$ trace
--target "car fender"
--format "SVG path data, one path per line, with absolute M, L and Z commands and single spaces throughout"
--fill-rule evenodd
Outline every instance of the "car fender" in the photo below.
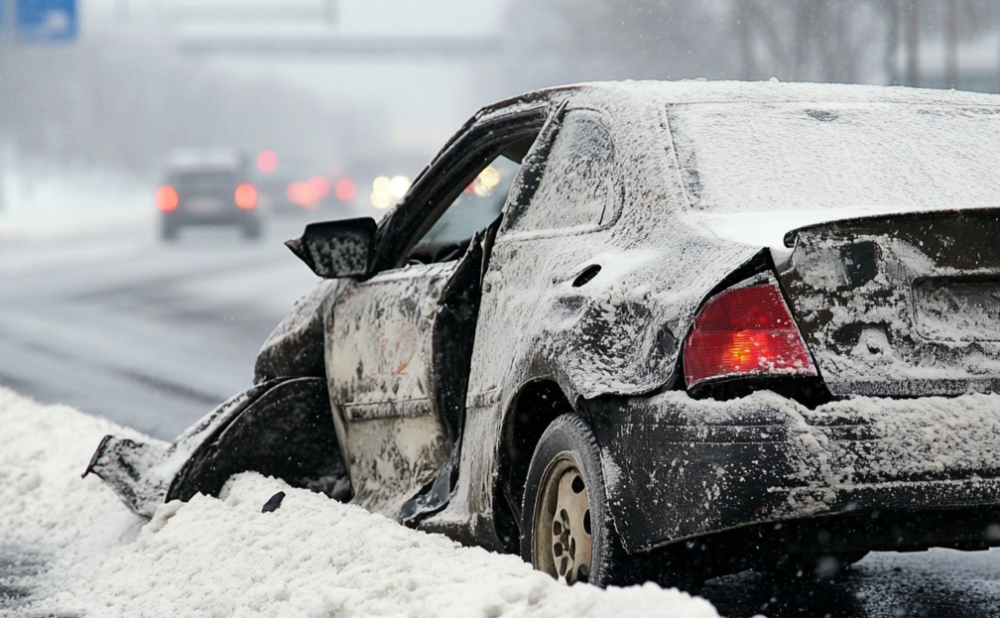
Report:
M 133 512 L 150 518 L 160 503 L 176 499 L 187 501 L 196 494 L 217 495 L 230 475 L 249 470 L 281 478 L 293 486 L 310 488 L 342 499 L 351 493 L 333 427 L 325 379 L 307 377 L 273 380 L 254 386 L 224 402 L 168 445 L 161 442 L 141 442 L 109 435 L 102 439 L 83 476 L 92 472 L 104 480 Z

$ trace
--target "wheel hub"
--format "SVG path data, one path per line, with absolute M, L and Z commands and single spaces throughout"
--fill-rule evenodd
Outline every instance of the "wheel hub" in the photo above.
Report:
M 543 497 L 536 522 L 536 567 L 572 584 L 578 581 L 588 582 L 590 573 L 592 542 L 589 503 L 583 476 L 571 462 L 553 462 L 543 486 Z

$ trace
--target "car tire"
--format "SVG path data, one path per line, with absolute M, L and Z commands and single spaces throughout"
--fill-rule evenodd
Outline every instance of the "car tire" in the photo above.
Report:
M 179 233 L 179 226 L 169 223 L 163 223 L 161 227 L 161 238 L 165 241 L 173 241 L 177 240 Z
M 620 583 L 625 555 L 608 509 L 599 450 L 593 434 L 587 424 L 576 414 L 564 414 L 550 424 L 537 444 L 527 473 L 521 516 L 521 557 L 536 568 L 568 583 L 587 582 L 600 586 Z
M 250 223 L 244 224 L 242 228 L 242 234 L 245 239 L 250 240 L 256 240 L 260 239 L 262 230 L 260 222 L 254 221 Z

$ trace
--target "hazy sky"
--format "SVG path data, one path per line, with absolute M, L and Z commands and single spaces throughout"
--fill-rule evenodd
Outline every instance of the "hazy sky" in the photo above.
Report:
M 277 31 L 290 27 L 309 28 L 312 16 L 325 15 L 329 0 L 78 0 L 84 24 L 101 29 L 108 27 L 138 27 L 168 30 L 181 21 L 187 26 L 227 28 L 237 24 L 244 29 Z M 505 0 L 338 0 L 332 4 L 338 20 L 332 30 L 339 34 L 475 35 L 495 32 Z
M 252 34 L 257 35 L 379 37 L 393 36 L 476 37 L 497 33 L 506 0 L 340 0 L 334 4 L 337 20 L 332 24 L 324 20 L 328 7 L 327 0 L 80 0 L 82 36 L 122 35 L 133 44 L 147 45 L 152 39 L 169 50 L 174 37 Z M 397 147 L 424 152 L 445 140 L 479 106 L 490 102 L 475 92 L 476 74 L 490 69 L 478 59 L 457 57 L 428 59 L 384 58 L 359 59 L 321 55 L 281 55 L 219 54 L 204 57 L 207 63 L 249 76 L 262 75 L 279 78 L 331 100 L 381 112 Z

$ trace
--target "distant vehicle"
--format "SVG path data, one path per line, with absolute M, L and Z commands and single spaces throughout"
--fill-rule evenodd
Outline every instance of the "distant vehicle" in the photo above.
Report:
M 257 184 L 262 202 L 266 202 L 271 212 L 276 215 L 306 215 L 313 219 L 342 218 L 352 213 L 352 203 L 356 193 L 354 182 L 351 178 L 340 174 L 318 171 L 317 167 L 292 163 L 284 166 L 274 173 L 258 176 Z
M 188 226 L 237 226 L 247 239 L 258 239 L 261 234 L 261 215 L 257 189 L 251 181 L 245 157 L 237 150 L 190 150 L 173 153 L 168 161 L 165 181 L 157 190 L 155 196 L 156 205 L 161 213 L 161 237 L 169 241 L 177 238 L 181 228 Z
M 162 501 L 218 493 L 231 474 L 252 469 L 357 504 L 419 529 L 520 556 L 536 568 L 571 583 L 626 584 L 651 579 L 674 584 L 749 568 L 828 573 L 861 559 L 869 550 L 986 549 L 1000 542 L 1000 96 L 947 91 L 811 84 L 648 82 L 579 85 L 536 92 L 483 109 L 452 138 L 384 217 L 314 223 L 287 245 L 322 279 L 265 342 L 255 364 L 255 386 L 220 406 L 167 447 L 107 436 L 89 464 L 134 511 L 150 516 Z

